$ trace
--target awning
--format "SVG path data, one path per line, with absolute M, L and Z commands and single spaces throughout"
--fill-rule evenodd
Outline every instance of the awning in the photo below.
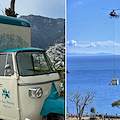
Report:
M 64 112 L 64 104 L 65 102 L 63 98 L 59 96 L 58 92 L 57 91 L 54 83 L 52 83 L 51 89 L 51 93 L 50 94 L 46 99 L 43 105 L 40 115 L 45 116 L 50 113 L 66 114 Z

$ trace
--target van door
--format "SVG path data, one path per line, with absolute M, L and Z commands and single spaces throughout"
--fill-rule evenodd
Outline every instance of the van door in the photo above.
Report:
M 0 54 L 0 118 L 9 120 L 13 120 L 15 119 L 17 120 L 18 117 L 17 102 L 18 104 L 17 99 L 17 81 L 15 76 L 14 73 L 13 65 L 12 54 L 3 53 L 5 54 Z M 7 69 L 4 68 L 6 67 Z

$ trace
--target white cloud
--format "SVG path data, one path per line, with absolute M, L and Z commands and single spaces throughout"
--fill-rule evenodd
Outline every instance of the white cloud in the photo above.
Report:
M 88 41 L 80 41 L 78 42 L 74 40 L 70 41 L 68 41 L 67 44 L 68 49 L 67 50 L 68 53 L 88 53 L 92 54 L 97 53 L 102 53 L 100 52 L 105 53 L 120 54 L 120 43 L 113 41 L 110 40 L 106 41 L 94 41 L 96 42 Z
M 73 4 L 74 7 L 79 6 L 83 5 L 82 4 L 82 2 L 80 1 L 76 2 Z
M 113 46 L 118 47 L 120 47 L 120 43 L 118 43 L 110 40 L 108 41 L 98 41 L 93 43 L 97 45 L 95 46 L 108 47 L 115 47 Z
M 68 47 L 74 47 L 87 48 L 94 47 L 92 48 L 99 47 L 115 47 L 113 46 L 117 47 L 120 47 L 120 43 L 115 42 L 110 40 L 106 41 L 98 41 L 94 42 L 88 41 L 80 41 L 78 45 L 77 41 L 73 40 L 70 41 L 68 41 L 67 44 Z
M 78 5 L 82 5 L 82 2 L 78 2 Z
M 73 40 L 69 41 L 67 41 L 67 46 L 69 47 L 73 47 L 78 46 L 77 43 L 77 41 Z

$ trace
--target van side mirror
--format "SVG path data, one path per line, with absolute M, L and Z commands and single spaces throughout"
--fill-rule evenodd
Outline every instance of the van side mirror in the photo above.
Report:
M 11 70 L 11 66 L 8 64 L 5 65 L 5 70 L 8 72 L 12 71 Z

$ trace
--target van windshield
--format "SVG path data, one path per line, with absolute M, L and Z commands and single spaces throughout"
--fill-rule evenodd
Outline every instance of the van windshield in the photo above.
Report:
M 16 56 L 18 67 L 18 71 L 21 76 L 29 76 L 33 75 L 32 76 L 34 75 L 47 74 L 54 72 L 56 72 L 54 67 L 53 67 L 51 62 L 45 52 L 33 51 L 34 52 L 29 51 L 31 52 L 27 51 L 28 52 L 21 51 L 23 52 L 18 52 Z

